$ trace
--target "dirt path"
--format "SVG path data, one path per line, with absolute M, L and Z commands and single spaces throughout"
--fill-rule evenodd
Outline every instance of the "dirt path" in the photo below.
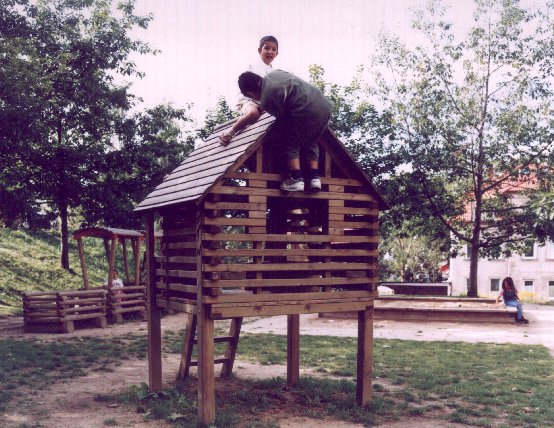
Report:
M 130 385 L 148 381 L 147 360 L 126 360 L 124 364 L 117 366 L 112 373 L 91 372 L 86 376 L 55 384 L 48 389 L 23 391 L 13 404 L 12 410 L 0 416 L 0 420 L 6 428 L 26 426 L 49 428 L 69 427 L 76 428 L 87 428 L 104 427 L 111 423 L 123 427 L 164 427 L 169 425 L 159 421 L 145 422 L 143 416 L 131 408 L 93 400 L 97 394 L 108 394 L 122 391 Z M 420 323 L 412 322 L 380 321 L 375 322 L 374 337 L 381 338 L 424 340 L 434 340 L 534 344 L 544 344 L 554 354 L 554 307 L 526 305 L 526 314 L 531 324 L 524 326 L 505 324 Z M 341 336 L 357 336 L 357 324 L 355 320 L 338 320 L 319 318 L 315 315 L 301 316 L 301 334 Z M 130 333 L 146 334 L 146 322 L 131 322 L 121 325 L 111 326 L 105 329 L 89 329 L 77 330 L 67 337 L 115 337 Z M 239 378 L 286 377 L 286 366 L 261 366 L 238 359 L 235 365 L 235 373 Z M 286 334 L 286 316 L 267 318 L 255 318 L 244 321 L 243 332 Z M 362 425 L 333 421 L 312 420 L 307 418 L 291 418 L 280 421 L 280 426 L 286 428 L 319 428 L 323 425 L 327 427 L 358 428 Z M 456 427 L 460 425 L 421 418 L 412 418 L 398 422 L 390 422 L 380 426 L 388 428 L 413 427 Z M 172 383 L 179 364 L 179 355 L 171 354 L 164 356 L 163 364 L 164 380 L 168 385 Z M 178 331 L 184 327 L 184 316 L 172 315 L 162 319 L 163 331 Z M 47 334 L 31 335 L 16 331 L 0 333 L 0 339 L 8 337 L 38 337 L 42 340 L 52 340 L 61 336 Z M 305 369 L 301 374 L 314 374 Z

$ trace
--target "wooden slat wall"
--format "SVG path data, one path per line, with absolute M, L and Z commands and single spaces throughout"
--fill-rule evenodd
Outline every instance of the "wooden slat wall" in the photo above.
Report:
M 218 198 L 218 202 L 205 202 L 204 209 L 219 210 L 220 215 L 206 218 L 206 224 L 210 225 L 210 230 L 203 233 L 203 257 L 223 257 L 218 264 L 203 263 L 203 272 L 218 272 L 222 274 L 219 280 L 205 279 L 203 287 L 241 290 L 254 288 L 257 292 L 288 293 L 309 293 L 312 300 L 314 292 L 375 290 L 377 279 L 377 244 L 378 240 L 377 203 L 367 194 L 359 181 L 350 179 L 322 178 L 324 191 L 314 195 L 302 193 L 285 195 L 274 187 L 281 179 L 280 175 L 257 172 L 234 172 L 226 175 L 231 181 L 212 189 L 212 195 Z M 221 250 L 208 249 L 215 242 L 220 242 Z M 268 296 L 260 296 L 259 300 L 268 300 Z M 247 186 L 236 187 L 239 181 Z M 228 301 L 227 297 L 221 297 L 219 301 Z
M 197 301 L 197 266 L 196 245 L 196 210 L 194 205 L 189 205 L 164 213 L 162 225 L 163 234 L 161 238 L 160 253 L 156 258 L 156 287 L 158 291 L 158 306 L 170 308 L 170 301 L 191 302 Z

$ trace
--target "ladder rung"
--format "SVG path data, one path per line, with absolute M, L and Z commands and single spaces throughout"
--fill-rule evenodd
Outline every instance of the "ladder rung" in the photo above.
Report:
M 228 336 L 220 336 L 214 337 L 214 343 L 230 342 L 233 338 L 233 336 L 232 336 L 226 335 Z M 197 345 L 198 343 L 197 339 L 194 339 L 194 344 Z
M 229 358 L 227 357 L 216 357 L 214 360 L 214 364 L 223 363 L 229 361 Z M 198 366 L 198 360 L 191 360 L 190 362 L 190 366 Z

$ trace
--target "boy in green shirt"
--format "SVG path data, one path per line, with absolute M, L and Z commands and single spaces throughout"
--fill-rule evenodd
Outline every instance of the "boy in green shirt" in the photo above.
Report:
M 307 82 L 285 71 L 277 70 L 267 74 L 264 78 L 251 72 L 245 72 L 239 76 L 239 88 L 244 95 L 258 101 L 263 109 L 278 119 L 273 126 L 278 128 L 286 138 L 282 141 L 290 176 L 279 186 L 282 190 L 292 192 L 304 191 L 315 192 L 321 190 L 321 183 L 318 172 L 319 142 L 329 122 L 331 111 L 331 104 L 319 89 Z M 305 185 L 301 169 L 300 156 L 301 152 L 308 165 L 308 171 L 306 171 L 307 185 Z

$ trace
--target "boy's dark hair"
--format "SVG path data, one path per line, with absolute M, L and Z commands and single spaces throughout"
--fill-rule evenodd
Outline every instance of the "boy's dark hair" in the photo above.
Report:
M 254 73 L 248 71 L 241 74 L 238 79 L 238 83 L 241 93 L 246 96 L 248 92 L 256 92 L 259 90 L 262 79 L 262 77 Z
M 261 49 L 266 42 L 272 42 L 276 44 L 278 50 L 278 43 L 277 39 L 273 36 L 269 35 L 270 36 L 265 36 L 260 39 L 259 48 Z

